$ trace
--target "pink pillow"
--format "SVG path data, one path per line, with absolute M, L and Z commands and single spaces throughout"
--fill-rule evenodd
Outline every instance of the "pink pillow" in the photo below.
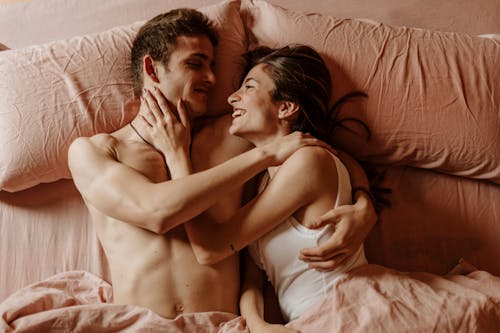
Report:
M 260 0 L 242 0 L 242 15 L 253 45 L 262 45 L 278 47 L 293 43 L 300 43 L 312 46 L 322 54 L 332 74 L 335 100 L 346 93 L 355 90 L 360 90 L 370 95 L 368 99 L 348 103 L 341 109 L 340 118 L 356 117 L 364 121 L 372 131 L 372 139 L 368 141 L 345 130 L 337 130 L 333 136 L 336 144 L 360 159 L 378 163 L 404 165 L 437 170 L 441 172 L 500 183 L 500 149 L 499 145 L 500 121 L 500 45 L 498 41 L 458 34 L 376 24 L 358 20 L 340 19 L 322 14 L 307 14 L 282 8 Z M 361 133 L 360 127 L 350 123 L 349 127 Z
M 16 50 L 4 51 L 0 53 L 0 141 L 0 190 L 19 191 L 43 182 L 52 182 L 62 178 L 70 178 L 67 162 L 68 145 L 78 136 L 89 136 L 99 132 L 111 132 L 121 127 L 136 115 L 127 111 L 126 104 L 133 100 L 133 89 L 129 61 L 131 44 L 136 32 L 143 22 L 138 22 L 127 26 L 118 27 L 98 34 L 89 35 Z M 215 70 L 218 82 L 211 96 L 210 106 L 211 114 L 220 114 L 228 109 L 226 98 L 234 89 L 241 70 L 237 59 L 246 49 L 246 36 L 239 13 L 240 1 L 226 1 L 219 4 L 199 9 L 215 22 L 220 35 L 220 41 L 216 53 L 217 64 Z

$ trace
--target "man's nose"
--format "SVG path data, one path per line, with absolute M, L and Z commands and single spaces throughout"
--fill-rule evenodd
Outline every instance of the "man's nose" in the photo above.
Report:
M 211 69 L 209 69 L 206 74 L 206 81 L 210 83 L 211 86 L 214 86 L 216 83 L 216 77 L 214 71 Z

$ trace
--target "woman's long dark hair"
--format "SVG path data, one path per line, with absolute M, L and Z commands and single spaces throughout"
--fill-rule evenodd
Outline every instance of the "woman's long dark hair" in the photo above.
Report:
M 339 126 L 351 130 L 344 124 L 349 121 L 359 123 L 365 130 L 369 139 L 370 135 L 369 127 L 360 120 L 355 118 L 338 119 L 340 107 L 346 102 L 356 97 L 368 97 L 364 92 L 355 91 L 344 95 L 329 108 L 328 105 L 331 98 L 332 86 L 330 73 L 321 56 L 311 47 L 304 45 L 296 45 L 275 49 L 260 47 L 249 52 L 244 55 L 245 65 L 243 77 L 256 65 L 265 64 L 264 70 L 268 72 L 275 85 L 272 95 L 273 100 L 278 101 L 285 100 L 297 103 L 300 107 L 300 111 L 289 129 L 310 133 L 314 136 L 326 142 L 330 142 L 333 129 Z

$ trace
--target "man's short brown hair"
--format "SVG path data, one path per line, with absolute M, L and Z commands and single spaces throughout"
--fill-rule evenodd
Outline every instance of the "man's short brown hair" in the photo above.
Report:
M 182 36 L 207 36 L 215 48 L 218 42 L 218 36 L 212 22 L 203 14 L 197 10 L 185 8 L 180 8 L 158 15 L 145 23 L 140 29 L 135 38 L 132 47 L 131 58 L 131 62 L 134 84 L 134 92 L 136 96 L 141 96 L 143 87 L 142 64 L 143 57 L 148 54 L 156 61 L 160 61 L 165 65 L 168 63 L 171 52 L 176 48 L 177 37 Z

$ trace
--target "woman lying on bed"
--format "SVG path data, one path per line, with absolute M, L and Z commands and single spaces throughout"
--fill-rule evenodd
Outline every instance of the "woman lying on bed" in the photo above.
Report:
M 296 259 L 303 248 L 312 248 L 329 238 L 335 230 L 329 225 L 313 230 L 315 219 L 335 207 L 351 203 L 351 186 L 347 169 L 332 152 L 324 148 L 311 146 L 299 149 L 280 166 L 268 169 L 268 180 L 262 182 L 260 193 L 223 224 L 191 223 L 185 225 L 192 247 L 199 262 L 203 264 L 214 264 L 242 249 L 248 245 L 253 259 L 266 272 L 276 291 L 284 318 L 288 320 L 294 319 L 326 293 L 335 279 L 345 272 L 366 263 L 362 244 L 333 271 L 322 271 L 308 267 L 307 263 Z M 331 96 L 331 81 L 329 72 L 319 54 L 308 46 L 294 46 L 273 50 L 261 48 L 249 54 L 249 70 L 240 88 L 227 99 L 233 108 L 233 120 L 230 129 L 231 134 L 244 138 L 256 146 L 264 145 L 297 130 L 310 133 L 321 139 L 325 139 L 330 128 L 328 104 Z M 252 261 L 247 260 L 244 288 L 240 303 L 241 311 L 252 331 L 261 332 L 268 330 L 288 330 L 281 326 L 267 325 L 262 318 L 263 306 L 262 295 L 257 292 L 256 281 L 264 282 Z

